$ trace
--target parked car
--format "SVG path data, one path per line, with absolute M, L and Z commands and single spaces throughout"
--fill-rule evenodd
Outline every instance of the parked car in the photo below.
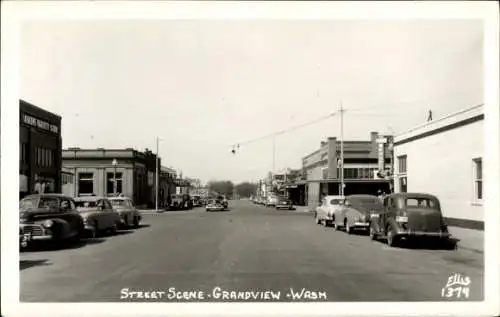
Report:
M 293 210 L 294 209 L 293 204 L 291 200 L 287 198 L 279 198 L 277 203 L 275 207 L 278 211 L 280 209 L 284 209 Z
M 206 206 L 206 210 L 207 212 L 216 211 L 221 211 L 225 210 L 225 208 L 223 204 L 223 201 L 219 199 L 210 199 L 207 204 Z
M 268 196 L 265 202 L 265 206 L 268 207 L 275 207 L 278 201 L 278 198 L 275 196 L 271 195 L 269 196 Z
M 20 202 L 20 237 L 20 241 L 23 247 L 35 242 L 48 241 L 58 242 L 74 240 L 78 240 L 83 236 L 85 232 L 83 219 L 76 209 L 75 201 L 70 197 L 60 194 L 37 194 L 24 197 Z
M 373 241 L 381 238 L 385 238 L 389 246 L 397 246 L 402 239 L 433 239 L 453 248 L 457 245 L 450 238 L 450 233 L 442 215 L 439 199 L 433 195 L 422 193 L 398 193 L 385 196 L 383 200 L 383 210 L 379 212 L 375 212 L 371 216 L 370 236 Z
M 106 197 L 92 196 L 80 197 L 75 198 L 76 207 L 83 220 L 85 225 L 85 229 L 92 237 L 96 237 L 105 232 L 115 233 L 122 223 L 121 218 L 118 212 L 114 210 L 110 202 Z
M 320 224 L 320 223 L 324 226 L 328 226 L 334 223 L 335 215 L 339 212 L 337 212 L 341 207 L 344 200 L 344 196 L 335 196 L 329 195 L 322 199 L 321 205 L 315 208 L 315 220 L 316 224 Z
M 369 195 L 350 195 L 345 198 L 341 207 L 337 209 L 335 214 L 334 225 L 337 230 L 344 229 L 349 234 L 350 234 L 356 231 L 361 231 L 368 232 L 370 227 L 370 215 L 373 213 L 380 212 L 383 207 L 381 201 L 377 196 Z
M 202 206 L 201 200 L 201 196 L 197 195 L 193 196 L 192 197 L 192 206 L 194 207 L 198 207 Z
M 110 200 L 112 206 L 119 214 L 121 218 L 121 227 L 130 227 L 138 228 L 142 219 L 142 216 L 135 206 L 131 198 L 127 197 L 113 197 L 108 199 Z

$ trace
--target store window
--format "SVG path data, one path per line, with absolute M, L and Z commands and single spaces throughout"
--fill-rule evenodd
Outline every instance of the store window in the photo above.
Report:
M 113 194 L 114 192 L 114 179 L 115 173 L 111 172 L 107 173 L 107 194 Z M 116 193 L 122 193 L 122 184 L 123 180 L 122 177 L 122 173 L 118 173 L 117 171 L 116 176 Z
M 81 195 L 89 195 L 94 194 L 94 177 L 93 173 L 79 173 L 78 178 L 78 194 Z
M 479 201 L 483 199 L 483 190 L 482 169 L 482 158 L 477 158 L 473 160 L 474 170 L 474 199 Z

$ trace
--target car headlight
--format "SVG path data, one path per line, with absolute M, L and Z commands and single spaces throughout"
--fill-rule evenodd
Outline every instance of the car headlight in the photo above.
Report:
M 408 217 L 406 216 L 396 216 L 395 220 L 397 221 L 395 222 L 401 222 L 403 223 L 408 222 Z
M 47 228 L 49 228 L 53 226 L 54 222 L 51 220 L 46 220 L 45 222 L 44 220 L 43 226 Z

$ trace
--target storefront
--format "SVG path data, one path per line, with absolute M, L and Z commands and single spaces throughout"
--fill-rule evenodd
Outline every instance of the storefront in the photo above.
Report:
M 152 207 L 155 205 L 156 194 L 155 189 L 155 170 L 156 155 L 147 150 L 143 152 L 138 151 L 131 148 L 123 149 L 103 149 L 105 148 L 91 149 L 69 148 L 62 151 L 64 171 L 68 174 L 72 174 L 74 182 L 71 184 L 66 183 L 64 187 L 64 193 L 71 196 L 84 196 L 88 195 L 107 196 L 113 196 L 119 194 L 132 198 L 137 206 Z M 159 162 L 161 167 L 161 158 Z
M 61 193 L 61 166 L 62 162 L 61 157 L 62 148 L 61 129 L 61 117 L 55 114 L 33 105 L 23 100 L 20 100 L 20 177 L 20 198 L 33 193 Z

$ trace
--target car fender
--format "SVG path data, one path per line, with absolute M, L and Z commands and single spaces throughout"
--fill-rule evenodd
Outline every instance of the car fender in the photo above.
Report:
M 372 214 L 368 216 L 368 220 L 370 224 L 371 227 L 377 232 L 381 232 L 380 227 L 379 219 L 380 215 L 378 214 Z
M 62 238 L 64 238 L 70 235 L 71 233 L 71 229 L 70 225 L 66 220 L 59 218 L 50 218 L 42 221 L 42 220 L 34 222 L 37 224 L 41 224 L 42 225 L 45 221 L 49 220 L 53 221 L 53 225 L 49 228 L 55 236 Z
M 397 232 L 401 227 L 395 220 L 394 218 L 390 218 L 386 220 L 384 228 L 384 233 L 387 234 L 388 232 L 388 230 L 387 230 L 389 226 L 392 226 L 393 229 L 396 229 Z

